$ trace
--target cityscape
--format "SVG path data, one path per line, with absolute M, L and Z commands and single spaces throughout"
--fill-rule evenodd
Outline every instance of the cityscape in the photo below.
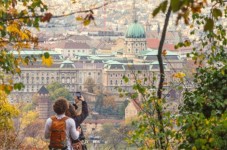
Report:
M 0 121 L 0 137 L 4 138 L 7 132 L 15 139 L 15 144 L 7 146 L 7 140 L 0 142 L 0 149 L 32 149 L 37 150 L 48 149 L 48 140 L 44 139 L 44 128 L 46 120 L 55 114 L 54 105 L 59 97 L 67 98 L 68 103 L 73 105 L 78 92 L 83 96 L 87 104 L 89 114 L 81 124 L 82 131 L 85 136 L 85 144 L 89 150 L 99 150 L 112 149 L 116 150 L 157 149 L 222 149 L 227 146 L 226 139 L 226 102 L 227 72 L 226 67 L 227 49 L 226 30 L 227 24 L 226 1 L 198 1 L 189 2 L 188 0 L 177 1 L 173 0 L 146 0 L 142 1 L 132 0 L 89 0 L 85 1 L 77 0 L 36 0 L 29 2 L 1 2 L 0 13 L 2 19 L 0 25 L 0 48 L 1 52 L 0 59 L 1 67 L 0 96 L 0 113 L 3 117 Z M 9 12 L 15 9 L 23 10 L 23 7 L 28 7 L 29 12 L 22 14 L 18 18 L 26 19 L 26 15 L 40 16 L 35 18 L 30 26 L 26 20 L 21 20 L 27 24 L 17 23 L 14 15 L 12 22 L 5 23 L 3 14 L 6 7 Z M 84 103 L 79 101 L 76 113 L 81 115 L 84 111 Z M 9 118 L 13 120 L 10 126 L 14 126 L 14 132 L 4 125 Z M 18 32 L 23 30 L 25 35 Z M 6 38 L 12 42 L 5 42 Z M 23 41 L 18 43 L 17 38 Z M 36 18 L 39 24 L 36 26 Z M 4 35 L 4 29 L 8 35 Z M 4 26 L 9 26 L 13 24 L 11 28 Z M 19 30 L 14 28 L 20 26 Z M 4 99 L 8 99 L 7 104 Z M 212 19 L 208 18 L 213 15 Z

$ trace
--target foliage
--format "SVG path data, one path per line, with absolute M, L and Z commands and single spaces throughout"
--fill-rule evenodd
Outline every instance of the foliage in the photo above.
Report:
M 7 131 L 8 130 L 12 128 L 13 127 L 13 123 L 12 119 L 18 116 L 19 114 L 19 112 L 17 108 L 9 103 L 7 99 L 7 95 L 4 91 L 0 90 L 0 131 L 5 130 Z
M 125 109 L 127 106 L 129 102 L 130 101 L 127 100 L 123 101 L 123 103 L 118 107 L 119 113 L 119 115 L 120 119 L 124 119 L 125 115 Z
M 134 121 L 133 124 L 136 127 L 134 131 L 129 132 L 128 143 L 136 143 L 142 149 L 226 149 L 226 115 L 227 117 L 226 110 L 227 106 L 226 101 L 226 84 L 227 79 L 226 72 L 226 60 L 227 56 L 225 48 L 227 43 L 225 27 L 220 24 L 223 18 L 227 16 L 225 1 L 221 0 L 204 1 L 190 0 L 169 0 L 171 1 L 164 0 L 153 12 L 153 16 L 156 16 L 161 10 L 164 14 L 169 6 L 167 14 L 171 12 L 178 14 L 176 21 L 177 26 L 182 19 L 186 25 L 190 25 L 191 35 L 200 36 L 199 41 L 196 39 L 192 41 L 187 40 L 176 45 L 175 48 L 191 46 L 194 42 L 195 43 L 192 54 L 188 55 L 198 67 L 195 74 L 193 74 L 195 88 L 190 90 L 186 88 L 184 81 L 185 81 L 185 74 L 181 72 L 175 73 L 172 75 L 185 87 L 184 99 L 177 114 L 168 111 L 168 104 L 164 99 L 162 87 L 164 83 L 162 79 L 165 71 L 160 69 L 160 79 L 157 97 L 151 92 L 146 92 L 151 88 L 142 85 L 137 82 L 134 86 L 134 90 L 143 96 L 142 104 L 140 105 L 141 109 L 139 116 L 139 120 Z M 166 15 L 161 42 L 159 43 L 163 43 L 165 39 L 165 34 L 168 24 L 168 15 Z M 162 45 L 159 48 L 159 53 L 165 57 L 165 50 L 162 50 Z M 158 65 L 163 66 L 161 57 Z M 209 11 L 210 14 L 203 13 L 204 10 Z M 128 79 L 123 79 L 127 82 Z M 134 95 L 133 99 L 137 97 Z
M 126 134 L 124 134 L 127 130 L 124 125 L 112 124 L 108 124 L 104 125 L 102 129 L 98 134 L 98 136 L 99 134 L 104 141 L 105 139 L 105 142 L 107 142 L 104 149 L 112 149 L 116 150 L 120 149 L 124 147 L 125 148 L 130 146 L 124 141 L 124 139 Z M 110 135 L 111 133 L 111 137 Z
M 105 108 L 110 108 L 114 109 L 116 107 L 115 96 L 111 95 L 109 96 L 105 96 L 103 102 L 104 109 Z
M 107 93 L 103 94 L 105 93 L 101 93 L 97 96 L 94 108 L 96 112 L 97 112 L 101 115 L 108 116 L 115 116 L 122 117 L 124 116 L 119 116 L 120 109 L 117 105 L 115 101 L 115 96 L 111 95 L 110 95 Z
M 47 17 L 46 17 L 48 13 L 45 13 L 47 6 L 40 0 L 19 0 L 17 1 L 13 0 L 7 1 L 0 1 L 0 66 L 1 70 L 0 73 L 4 73 L 3 74 L 0 79 L 2 81 L 0 85 L 1 89 L 8 93 L 14 89 L 20 90 L 23 86 L 23 83 L 14 83 L 13 80 L 6 80 L 5 75 L 20 75 L 21 73 L 20 65 L 27 65 L 33 62 L 37 59 L 33 56 L 29 56 L 23 57 L 19 54 L 21 49 L 26 48 L 37 47 L 38 42 L 38 38 L 33 35 L 29 28 L 29 27 L 33 27 L 39 30 L 39 23 L 42 21 L 49 21 Z M 47 52 L 46 54 L 41 55 L 43 60 L 43 64 L 48 66 L 52 64 L 52 59 Z M 12 53 L 12 50 L 18 53 L 16 55 Z
M 130 144 L 134 144 L 141 149 L 155 149 L 162 146 L 159 144 L 161 143 L 160 138 L 161 136 L 165 140 L 166 144 L 163 149 L 172 148 L 176 145 L 176 141 L 173 140 L 176 131 L 174 128 L 174 118 L 172 113 L 170 116 L 170 111 L 169 111 L 167 106 L 163 105 L 166 103 L 164 99 L 158 99 L 154 90 L 149 91 L 147 86 L 141 84 L 137 82 L 136 84 L 138 88 L 134 88 L 134 91 L 135 90 L 142 95 L 142 97 L 141 102 L 137 104 L 140 108 L 140 111 L 138 116 L 132 120 L 132 126 L 134 130 L 131 130 L 128 134 L 128 138 L 126 139 Z M 162 120 L 162 125 L 159 120 L 157 109 L 161 110 L 163 119 Z M 160 131 L 163 125 L 165 128 L 165 132 Z M 134 96 L 132 100 L 136 99 L 135 98 Z M 166 109 L 166 111 L 162 110 Z
M 94 89 L 96 86 L 94 79 L 90 77 L 89 77 L 85 80 L 84 85 L 84 87 L 89 91 L 87 92 L 94 93 Z
M 24 132 L 31 132 L 35 130 L 36 128 L 36 132 L 43 134 L 40 131 L 40 127 L 42 127 L 43 121 L 41 125 L 38 129 L 35 127 L 38 127 L 37 124 L 32 127 L 28 130 L 28 128 L 27 127 L 32 125 L 31 122 L 40 122 L 36 120 L 38 116 L 37 112 L 33 112 L 26 110 L 26 111 L 19 114 L 19 110 L 25 110 L 28 104 L 26 105 L 22 104 L 21 103 L 19 107 L 18 105 L 15 106 L 9 103 L 7 99 L 7 95 L 4 91 L 0 90 L 0 123 L 0 138 L 5 140 L 1 140 L 0 145 L 0 149 L 20 149 L 21 145 L 21 143 L 24 139 Z M 23 116 L 21 121 L 18 119 L 22 116 Z
M 41 120 L 37 117 L 39 116 L 37 111 L 35 110 L 30 110 L 32 111 L 24 112 L 22 113 L 18 119 L 17 117 L 16 126 L 16 130 L 18 134 L 17 135 L 16 140 L 21 144 L 17 145 L 22 149 L 37 148 L 43 148 L 48 145 L 47 144 L 44 140 L 43 138 L 44 132 L 43 123 L 44 125 L 44 120 Z M 23 109 L 24 106 L 19 107 Z
M 226 125 L 227 119 L 227 115 L 226 111 L 227 107 L 227 66 L 226 59 L 221 59 L 222 66 L 217 67 L 213 65 L 199 68 L 197 70 L 194 81 L 197 86 L 196 90 L 192 91 L 186 91 L 184 97 L 184 103 L 180 110 L 181 114 L 185 117 L 179 117 L 179 123 L 182 127 L 182 133 L 185 137 L 185 139 L 181 145 L 182 148 L 190 148 L 194 147 L 198 149 L 223 149 L 227 146 L 226 139 L 227 130 Z M 227 57 L 227 53 L 217 56 L 219 57 Z
M 53 101 L 60 97 L 63 97 L 70 101 L 73 101 L 74 100 L 72 95 L 70 93 L 68 89 L 67 89 L 61 84 L 57 82 L 56 82 L 49 84 L 47 87 L 47 89 L 49 92 L 51 100 L 53 100 Z

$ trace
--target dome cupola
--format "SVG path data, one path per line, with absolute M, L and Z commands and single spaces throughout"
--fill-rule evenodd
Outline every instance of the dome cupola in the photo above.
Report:
M 140 24 L 135 20 L 131 25 L 130 24 L 126 32 L 126 38 L 146 38 L 146 34 L 144 29 L 142 25 Z

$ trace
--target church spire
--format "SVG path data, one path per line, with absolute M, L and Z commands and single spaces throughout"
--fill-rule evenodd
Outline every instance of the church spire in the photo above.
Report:
M 133 0 L 133 9 L 132 7 L 133 14 L 133 18 L 132 16 L 133 22 L 137 22 L 137 16 L 135 4 L 135 0 Z

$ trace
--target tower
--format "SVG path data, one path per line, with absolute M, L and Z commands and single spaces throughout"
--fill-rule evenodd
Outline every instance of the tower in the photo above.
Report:
M 49 97 L 49 93 L 47 89 L 43 86 L 42 86 L 38 92 L 37 94 L 38 96 L 38 106 L 39 118 L 42 119 L 46 119 L 50 117 L 51 110 L 52 108 L 51 109 L 51 104 L 52 104 L 50 99 Z
M 135 5 L 135 0 L 133 1 L 132 14 L 132 22 L 129 26 L 126 32 L 125 37 L 125 46 L 124 53 L 125 57 L 135 57 L 135 55 L 139 54 L 140 51 L 145 50 L 146 50 L 146 33 L 143 26 L 142 25 L 138 23 L 138 20 Z

